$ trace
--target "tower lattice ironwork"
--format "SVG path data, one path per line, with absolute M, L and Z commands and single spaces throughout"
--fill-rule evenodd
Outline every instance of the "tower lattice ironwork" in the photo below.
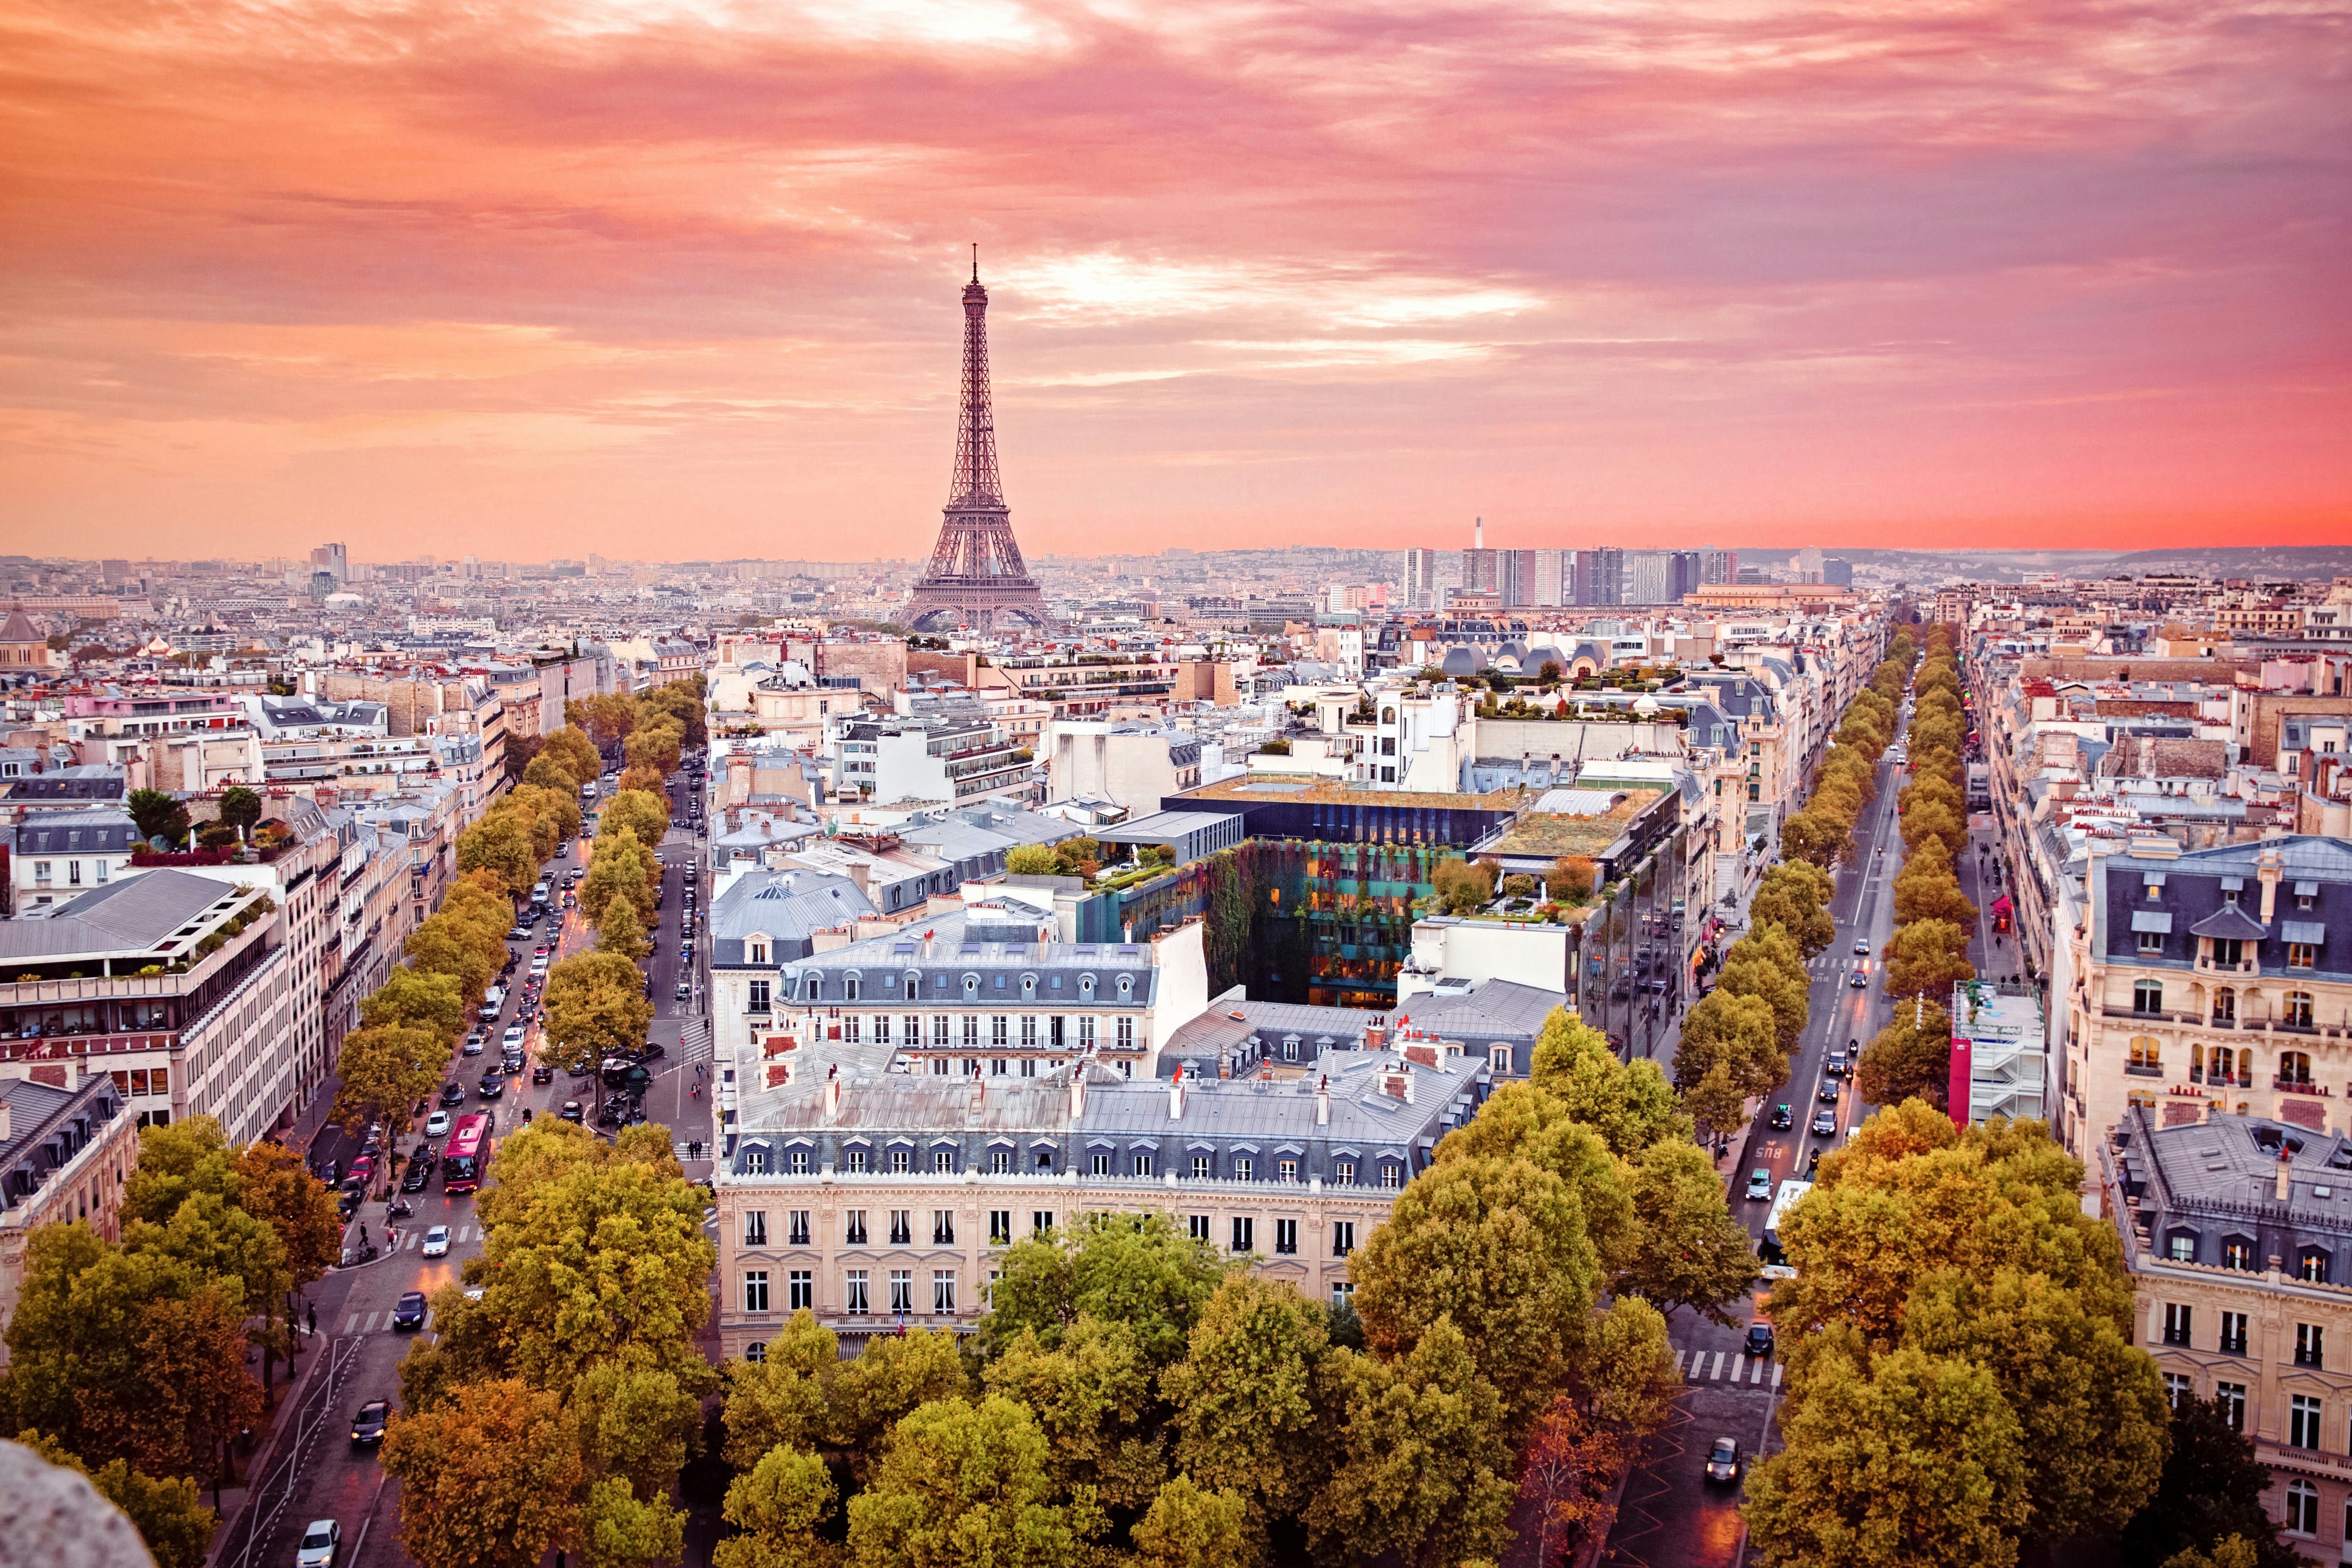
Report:
M 1041 627 L 1050 621 L 1040 589 L 1028 573 L 1012 529 L 998 469 L 991 401 L 985 319 L 988 294 L 977 277 L 976 251 L 972 277 L 962 291 L 964 327 L 959 429 L 950 492 L 938 541 L 926 571 L 914 584 L 906 620 L 913 626 L 938 626 L 953 619 L 975 629 L 995 627 L 1013 617 Z

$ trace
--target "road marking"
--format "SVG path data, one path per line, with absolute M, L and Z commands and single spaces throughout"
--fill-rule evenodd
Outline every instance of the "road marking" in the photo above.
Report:
M 1720 1380 L 1726 1359 L 1726 1352 L 1719 1351 L 1715 1352 L 1710 1380 Z
M 359 1331 L 360 1316 L 356 1313 L 347 1314 L 341 1331 L 342 1336 L 348 1337 L 357 1334 Z
M 1777 1363 L 1773 1369 L 1770 1387 L 1777 1393 L 1781 1384 L 1782 1375 L 1782 1367 Z
M 1761 1382 L 1766 1363 L 1764 1358 L 1755 1358 L 1753 1373 L 1749 1379 L 1750 1385 L 1755 1385 Z
M 1677 1349 L 1675 1356 L 1675 1361 L 1678 1379 L 1685 1374 L 1685 1363 L 1690 1352 Z

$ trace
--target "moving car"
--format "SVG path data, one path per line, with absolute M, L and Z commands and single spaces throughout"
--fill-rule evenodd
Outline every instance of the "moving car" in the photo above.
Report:
M 461 1085 L 454 1080 L 445 1084 L 440 1095 L 440 1103 L 446 1107 L 453 1107 L 463 1103 L 465 1095 Z
M 436 1110 L 427 1118 L 425 1127 L 425 1136 L 432 1138 L 445 1137 L 450 1130 L 453 1121 L 446 1110 Z
M 1770 1172 L 1764 1168 L 1757 1168 L 1750 1173 L 1746 1190 L 1746 1197 L 1749 1200 L 1769 1200 L 1773 1194 L 1773 1181 Z
M 1867 956 L 1871 952 L 1871 943 L 1865 939 L 1861 939 L 1854 942 L 1853 949 L 1854 954 L 1860 956 Z
M 429 1228 L 425 1234 L 420 1250 L 422 1258 L 443 1258 L 447 1255 L 450 1244 L 450 1228 L 445 1225 L 437 1225 Z
M 478 1030 L 467 1034 L 463 1045 L 463 1054 L 469 1057 L 482 1055 L 488 1036 L 482 1031 Z
M 1850 974 L 1849 986 L 1853 989 L 1865 989 L 1868 983 L 1867 968 L 1857 968 Z
M 1775 1105 L 1769 1122 L 1769 1130 L 1783 1131 L 1790 1129 L 1793 1124 L 1792 1109 L 1790 1105 L 1784 1103 Z
M 1833 1136 L 1836 1131 L 1836 1117 L 1834 1111 L 1823 1109 L 1811 1120 L 1811 1130 L 1814 1135 L 1824 1137 Z
M 674 999 L 677 1001 L 686 1001 L 690 999 L 691 992 L 691 983 L 686 980 L 680 980 L 674 988 Z
M 411 1159 L 404 1172 L 399 1189 L 404 1194 L 413 1194 L 424 1191 L 429 1180 L 431 1167 L 428 1159 Z
M 1839 1100 L 1841 1089 L 1840 1081 L 1836 1078 L 1826 1077 L 1821 1081 L 1816 1097 L 1821 1103 L 1834 1104 Z
M 583 1113 L 581 1102 L 574 1100 L 566 1100 L 559 1113 L 560 1119 L 577 1124 L 583 1121 Z
M 1774 1331 L 1770 1323 L 1759 1320 L 1750 1323 L 1748 1329 L 1744 1347 L 1745 1353 L 1751 1357 L 1763 1358 L 1770 1357 L 1774 1353 L 1775 1342 Z
M 335 1520 L 315 1520 L 308 1525 L 302 1536 L 296 1559 L 296 1568 L 332 1568 L 337 1560 L 340 1540 L 339 1525 Z
M 504 1084 L 503 1075 L 496 1069 L 484 1072 L 478 1085 L 478 1091 L 481 1099 L 487 1100 L 498 1098 L 502 1094 Z
M 1708 1482 L 1727 1483 L 1736 1482 L 1739 1478 L 1742 1467 L 1740 1447 L 1735 1438 L 1718 1436 L 1712 1443 L 1706 1463 L 1705 1477 Z
M 535 1085 L 543 1085 L 551 1083 L 553 1076 L 553 1069 L 551 1066 L 542 1063 L 533 1068 L 531 1074 L 531 1082 Z
M 353 1448 L 377 1447 L 383 1440 L 391 1408 L 389 1400 L 367 1401 L 353 1416 L 351 1437 Z M 395 1327 L 398 1322 L 395 1313 Z
M 526 1032 L 525 1026 L 520 1022 L 508 1026 L 502 1037 L 502 1044 L 511 1047 L 520 1045 L 524 1040 Z
M 422 1291 L 410 1291 L 401 1295 L 393 1312 L 392 1326 L 395 1331 L 422 1330 L 426 1313 L 426 1299 Z

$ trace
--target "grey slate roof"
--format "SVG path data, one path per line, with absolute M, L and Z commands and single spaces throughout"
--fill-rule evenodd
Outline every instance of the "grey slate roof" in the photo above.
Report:
M 59 906 L 47 919 L 0 921 L 0 960 L 53 960 L 114 955 L 161 957 L 157 950 L 191 926 L 190 941 L 237 906 L 245 895 L 235 886 L 172 868 L 160 868 L 92 889 Z
M 1036 941 L 1034 924 L 985 924 L 969 909 L 912 921 L 905 928 L 796 962 L 783 974 L 789 992 L 778 999 L 805 1002 L 804 981 L 811 973 L 819 976 L 818 1002 L 846 1002 L 845 979 L 854 974 L 860 983 L 858 1001 L 872 1003 L 898 997 L 905 974 L 919 974 L 923 1004 L 962 1003 L 967 977 L 977 982 L 972 1004 L 1087 1005 L 1094 1008 L 1150 1005 L 1157 977 L 1148 943 L 1071 943 Z M 1118 991 L 1121 977 L 1130 982 L 1127 996 Z M 1034 995 L 1024 991 L 1024 981 L 1034 979 Z
M 804 869 L 749 871 L 740 875 L 710 906 L 709 913 L 712 965 L 723 968 L 745 966 L 745 938 L 762 932 L 778 944 L 767 969 L 803 954 L 812 933 L 877 913 L 870 901 L 850 879 Z
M 125 854 L 141 843 L 135 825 L 127 814 L 115 810 L 44 812 L 8 831 L 16 856 L 26 857 Z

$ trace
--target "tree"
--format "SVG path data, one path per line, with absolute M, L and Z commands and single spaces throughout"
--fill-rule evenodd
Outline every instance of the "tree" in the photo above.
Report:
M 1678 1141 L 1655 1144 L 1633 1159 L 1629 1186 L 1633 1211 L 1639 1216 L 1640 1240 L 1631 1265 L 1612 1282 L 1612 1294 L 1645 1299 L 1668 1317 L 1685 1305 L 1725 1327 L 1736 1321 L 1727 1304 L 1743 1300 L 1759 1275 L 1758 1260 L 1747 1231 L 1728 1212 L 1723 1184 L 1706 1152 L 1694 1144 Z
M 952 1330 L 938 1330 L 870 1338 L 859 1356 L 842 1365 L 833 1380 L 831 1408 L 836 1439 L 853 1453 L 853 1469 L 862 1478 L 868 1475 L 897 1423 L 917 1409 L 933 1402 L 960 1401 L 969 1391 L 969 1381 Z
M 1007 852 L 1004 868 L 1009 874 L 1030 876 L 1052 876 L 1060 874 L 1060 858 L 1050 846 L 1024 844 L 1015 846 Z
M 175 845 L 185 839 L 191 823 L 187 808 L 173 795 L 152 789 L 140 789 L 131 792 L 126 801 L 126 805 L 142 838 Z
M 650 767 L 630 766 L 621 772 L 616 781 L 616 791 L 635 791 L 657 794 L 663 792 L 665 777 L 658 770 Z
M 570 772 L 562 757 L 551 748 L 542 748 L 525 767 L 521 774 L 521 781 L 525 785 L 550 790 L 565 790 L 576 794 L 585 780 Z
M 595 952 L 625 960 L 633 966 L 642 963 L 651 951 L 651 945 L 633 903 L 625 898 L 614 898 L 606 904 L 603 916 L 596 923 Z
M 1328 1469 L 1328 1423 L 1317 1392 L 1321 1368 L 1331 1350 L 1325 1312 L 1286 1283 L 1236 1273 L 1218 1286 L 1191 1333 L 1188 1355 L 1161 1374 L 1161 1391 L 1175 1407 L 1176 1466 L 1205 1488 L 1230 1491 L 1246 1502 L 1259 1529 L 1272 1519 L 1302 1512 Z
M 2172 1404 L 2168 1426 L 2169 1444 L 2159 1483 L 2146 1503 L 2121 1530 L 2119 1542 L 2124 1561 L 2164 1563 L 2169 1568 L 2178 1552 L 2206 1552 L 2221 1565 L 2220 1546 L 2233 1538 L 2248 1542 L 2255 1568 L 2294 1568 L 2305 1560 L 2278 1538 L 2278 1525 L 2261 1502 L 2271 1475 L 2256 1457 L 2252 1438 L 2237 1430 L 2228 1408 L 2218 1396 L 2210 1401 L 2186 1396 Z
M 333 1194 L 306 1168 L 299 1154 L 281 1144 L 257 1140 L 245 1146 L 236 1155 L 237 1203 L 243 1210 L 269 1225 L 281 1242 L 289 1289 L 303 1289 L 322 1277 L 340 1258 L 341 1222 Z
M 1774 1038 L 1784 1058 L 1792 1050 L 1810 1019 L 1810 982 L 1801 967 L 1794 972 L 1766 957 L 1743 952 L 1744 942 L 1729 951 L 1714 994 L 1760 1000 L 1773 1015 Z
M 1181 1473 L 1160 1487 L 1143 1517 L 1131 1528 L 1137 1568 L 1253 1568 L 1259 1560 L 1245 1522 L 1246 1503 L 1240 1493 L 1228 1489 L 1205 1490 Z
M 1524 1159 L 1452 1160 L 1426 1169 L 1402 1191 L 1386 1221 L 1374 1229 L 1355 1262 L 1356 1305 L 1370 1349 L 1386 1359 L 1407 1355 L 1441 1320 L 1467 1339 L 1483 1376 L 1504 1392 L 1517 1421 L 1531 1420 L 1560 1380 L 1599 1287 L 1599 1265 L 1576 1194 L 1563 1181 Z
M 599 839 L 625 829 L 632 832 L 640 845 L 659 845 L 669 826 L 669 815 L 665 797 L 657 792 L 625 787 L 616 792 L 604 805 L 600 817 Z
M 1928 801 L 1915 807 L 1902 817 L 1901 837 L 1906 847 L 1914 847 L 1930 835 L 1941 840 L 1946 850 L 1956 859 L 1965 847 L 1967 840 L 1966 823 L 1960 815 L 1940 801 Z
M 512 812 L 499 812 L 487 815 L 460 832 L 457 845 L 457 864 L 461 870 L 485 869 L 499 877 L 509 893 L 517 896 L 528 891 L 536 882 L 541 860 L 538 845 Z
M 1160 1436 L 1145 1426 L 1153 1405 L 1153 1370 L 1129 1324 L 1082 1316 L 1060 1335 L 1058 1346 L 1047 1349 L 1034 1328 L 1023 1330 L 987 1366 L 982 1377 L 989 1391 L 1017 1400 L 1027 1408 L 1047 1440 L 1049 1468 L 1060 1493 L 1088 1486 L 1111 1507 L 1146 1507 L 1168 1472 Z
M 1076 1215 L 1069 1226 L 1015 1241 L 1000 1258 L 1001 1275 L 991 1287 L 989 1313 L 981 1325 L 984 1342 L 992 1346 L 1007 1344 L 1024 1329 L 1034 1329 L 1046 1347 L 1057 1345 L 1067 1327 L 1083 1315 L 1118 1321 L 1133 1329 L 1145 1356 L 1156 1369 L 1182 1356 L 1192 1328 L 1226 1272 L 1227 1261 L 1212 1247 L 1178 1229 L 1173 1216 L 1157 1211 L 1136 1214 L 1095 1211 Z
M 185 1298 L 152 1300 L 142 1312 L 137 1355 L 148 1384 L 128 1399 L 122 1392 L 86 1414 L 100 1436 L 99 1447 L 151 1474 L 203 1476 L 212 1472 L 238 1431 L 258 1420 L 265 1402 L 262 1389 L 245 1370 L 247 1309 L 234 1279 L 215 1279 Z M 283 1271 L 256 1280 L 257 1287 L 282 1286 Z
M 728 1391 L 723 1413 L 727 1436 L 723 1457 L 738 1471 L 748 1470 L 771 1448 L 806 1448 L 828 1437 L 832 1426 L 828 1399 L 831 1382 L 841 1370 L 837 1336 L 804 1309 L 794 1313 L 778 1337 L 770 1341 L 762 1362 L 730 1361 L 723 1370 Z
M 650 768 L 665 776 L 679 766 L 683 738 L 683 731 L 667 721 L 640 728 L 624 742 L 624 753 L 632 768 Z
M 698 1392 L 692 1392 L 670 1371 L 613 1361 L 592 1365 L 572 1383 L 567 1405 L 579 1434 L 586 1476 L 593 1483 L 617 1479 L 637 1498 L 658 1498 L 667 1493 L 695 1447 L 703 1422 Z M 630 1511 L 614 1500 L 615 1514 Z M 697 1377 L 698 1391 L 709 1380 Z
M 445 974 L 456 982 L 461 996 L 470 1004 L 478 1000 L 504 961 L 488 953 L 470 922 L 450 919 L 446 910 L 422 921 L 410 935 L 403 947 L 413 966 L 430 973 Z
M 1916 1097 L 1942 1110 L 1948 1102 L 1950 1066 L 1950 1023 L 1944 1008 L 1932 1003 L 1896 1007 L 1887 1025 L 1864 1047 L 1855 1073 L 1856 1094 L 1865 1104 L 1894 1105 Z
M 519 782 L 527 770 L 530 763 L 536 758 L 543 743 L 541 737 L 510 731 L 506 740 L 503 760 L 503 773 L 509 781 Z
M 353 1133 L 389 1112 L 397 1118 L 417 1100 L 430 1094 L 441 1080 L 448 1058 L 448 1039 L 425 1030 L 404 1026 L 357 1029 L 345 1036 L 338 1055 L 339 1089 L 330 1116 L 341 1127 Z
M 1532 1083 L 1562 1104 L 1571 1121 L 1592 1129 L 1617 1157 L 1626 1158 L 1663 1139 L 1688 1138 L 1693 1128 L 1655 1061 L 1619 1062 L 1604 1037 L 1566 1008 L 1555 1008 L 1546 1017 L 1531 1057 Z
M 1546 889 L 1551 898 L 1562 902 L 1580 904 L 1589 898 L 1595 884 L 1596 864 L 1587 857 L 1561 856 L 1543 873 Z
M 201 1503 L 201 1489 L 192 1478 L 157 1479 L 134 1469 L 119 1458 L 92 1471 L 52 1436 L 32 1428 L 19 1433 L 16 1441 L 37 1453 L 47 1462 L 84 1475 L 96 1491 L 123 1511 L 159 1568 L 202 1568 L 218 1516 Z
M 1827 908 L 1835 886 L 1825 870 L 1804 860 L 1784 862 L 1773 868 L 1761 880 L 1750 902 L 1750 920 L 1777 923 L 1797 942 L 1804 956 L 1809 959 L 1826 950 L 1835 940 L 1835 923 Z
M 643 1040 L 653 1016 L 653 1004 L 644 995 L 643 976 L 635 963 L 613 952 L 575 952 L 551 968 L 545 994 L 547 1060 L 573 1072 L 593 1069 L 616 1052 L 635 1049 Z M 626 908 L 625 900 L 614 902 Z
M 226 826 L 249 830 L 259 824 L 263 816 L 263 803 L 259 795 L 247 786 L 237 784 L 226 789 L 218 805 L 217 821 Z
M 1944 921 L 1923 920 L 1898 928 L 1885 949 L 1884 989 L 1890 997 L 1948 999 L 1956 984 L 1975 978 L 1976 969 L 1965 959 L 1969 939 L 1967 930 Z
M 591 923 L 599 922 L 607 904 L 615 897 L 625 897 L 635 906 L 641 922 L 650 923 L 655 914 L 657 867 L 650 851 L 644 848 L 633 831 L 625 827 L 596 839 L 589 869 L 580 887 L 579 905 Z
M 2018 1559 L 2017 1538 L 2028 1513 L 2023 1433 L 1990 1373 L 1968 1363 L 1902 1349 L 1866 1369 L 1849 1354 L 1829 1350 L 1818 1359 L 1801 1398 L 1792 1394 L 1784 1422 L 1786 1446 L 1750 1470 L 1744 1512 L 1760 1562 L 1767 1566 L 1833 1563 L 1901 1567 L 2006 1568 Z
M 237 1181 L 225 1135 L 216 1118 L 196 1115 L 168 1125 L 145 1127 L 139 1131 L 139 1157 L 124 1185 L 121 1212 L 124 1223 L 166 1224 L 190 1197 L 206 1194 L 234 1202 L 237 1194 Z
M 927 1402 L 898 1422 L 870 1485 L 849 1501 L 848 1555 L 861 1568 L 890 1568 L 906 1563 L 966 1568 L 1012 1563 L 1052 1568 L 1078 1564 L 1108 1522 L 1084 1490 L 1066 1507 L 1054 1504 L 1045 1439 L 1025 1407 L 997 1394 L 973 1403 L 959 1398 Z
M 591 1483 L 581 1514 L 580 1533 L 583 1559 L 589 1568 L 655 1568 L 681 1562 L 686 1515 L 670 1505 L 665 1489 L 640 1498 L 627 1480 L 612 1476 Z
M 837 1550 L 818 1536 L 818 1529 L 837 1511 L 837 1491 L 828 1468 L 815 1454 L 781 1444 L 766 1452 L 730 1483 L 723 1508 L 724 1518 L 740 1532 L 716 1544 L 713 1568 L 833 1568 L 838 1558 Z
M 1781 842 L 1783 856 L 1825 868 L 1852 854 L 1851 817 L 1841 819 L 1826 812 L 1808 808 L 1792 815 L 1783 823 Z
M 1516 1493 L 1513 1455 L 1501 1397 L 1475 1364 L 1464 1333 L 1450 1319 L 1440 1317 L 1405 1355 L 1383 1362 L 1341 1350 L 1331 1357 L 1332 1393 L 1343 1415 L 1339 1464 L 1307 1511 L 1310 1543 L 1320 1560 L 1374 1561 L 1391 1553 L 1413 1568 L 1440 1568 L 1498 1555 L 1508 1536 L 1507 1521 Z
M 362 1024 L 371 1027 L 398 1026 L 427 1030 L 445 1042 L 453 1042 L 466 1030 L 467 1005 L 454 976 L 403 966 L 394 966 L 376 991 L 361 1000 L 359 1009 Z
M 1728 1131 L 1743 1121 L 1746 1099 L 1769 1092 L 1787 1078 L 1788 1064 L 1772 1005 L 1759 997 L 1720 986 L 1693 1005 L 1685 1017 L 1675 1060 L 1675 1082 L 1685 1092 L 1685 1103 L 1702 1125 L 1716 1131 Z M 1712 1075 L 1719 1075 L 1721 1082 L 1710 1085 L 1705 1106 L 1693 1102 L 1694 1091 Z
M 1611 1495 L 1626 1458 L 1614 1433 L 1596 1429 L 1566 1394 L 1557 1397 L 1537 1426 L 1526 1452 L 1519 1495 L 1531 1505 L 1532 1563 L 1545 1568 L 1560 1562 L 1573 1546 L 1587 1541 L 1605 1538 L 1616 1516 Z
M 1583 1353 L 1572 1368 L 1568 1388 L 1578 1406 L 1597 1427 L 1617 1434 L 1627 1453 L 1637 1453 L 1649 1437 L 1668 1424 L 1685 1385 L 1663 1314 L 1649 1302 L 1634 1296 L 1613 1301 L 1593 1318 Z
M 512 1378 L 465 1384 L 445 1408 L 394 1415 L 381 1448 L 381 1467 L 402 1482 L 398 1529 L 402 1546 L 425 1568 L 536 1568 L 550 1550 L 572 1543 L 577 1538 L 582 1461 L 575 1434 L 557 1395 Z
M 554 761 L 572 782 L 572 792 L 576 795 L 580 786 L 596 779 L 602 771 L 602 759 L 593 742 L 578 728 L 567 725 L 546 737 L 541 753 Z

